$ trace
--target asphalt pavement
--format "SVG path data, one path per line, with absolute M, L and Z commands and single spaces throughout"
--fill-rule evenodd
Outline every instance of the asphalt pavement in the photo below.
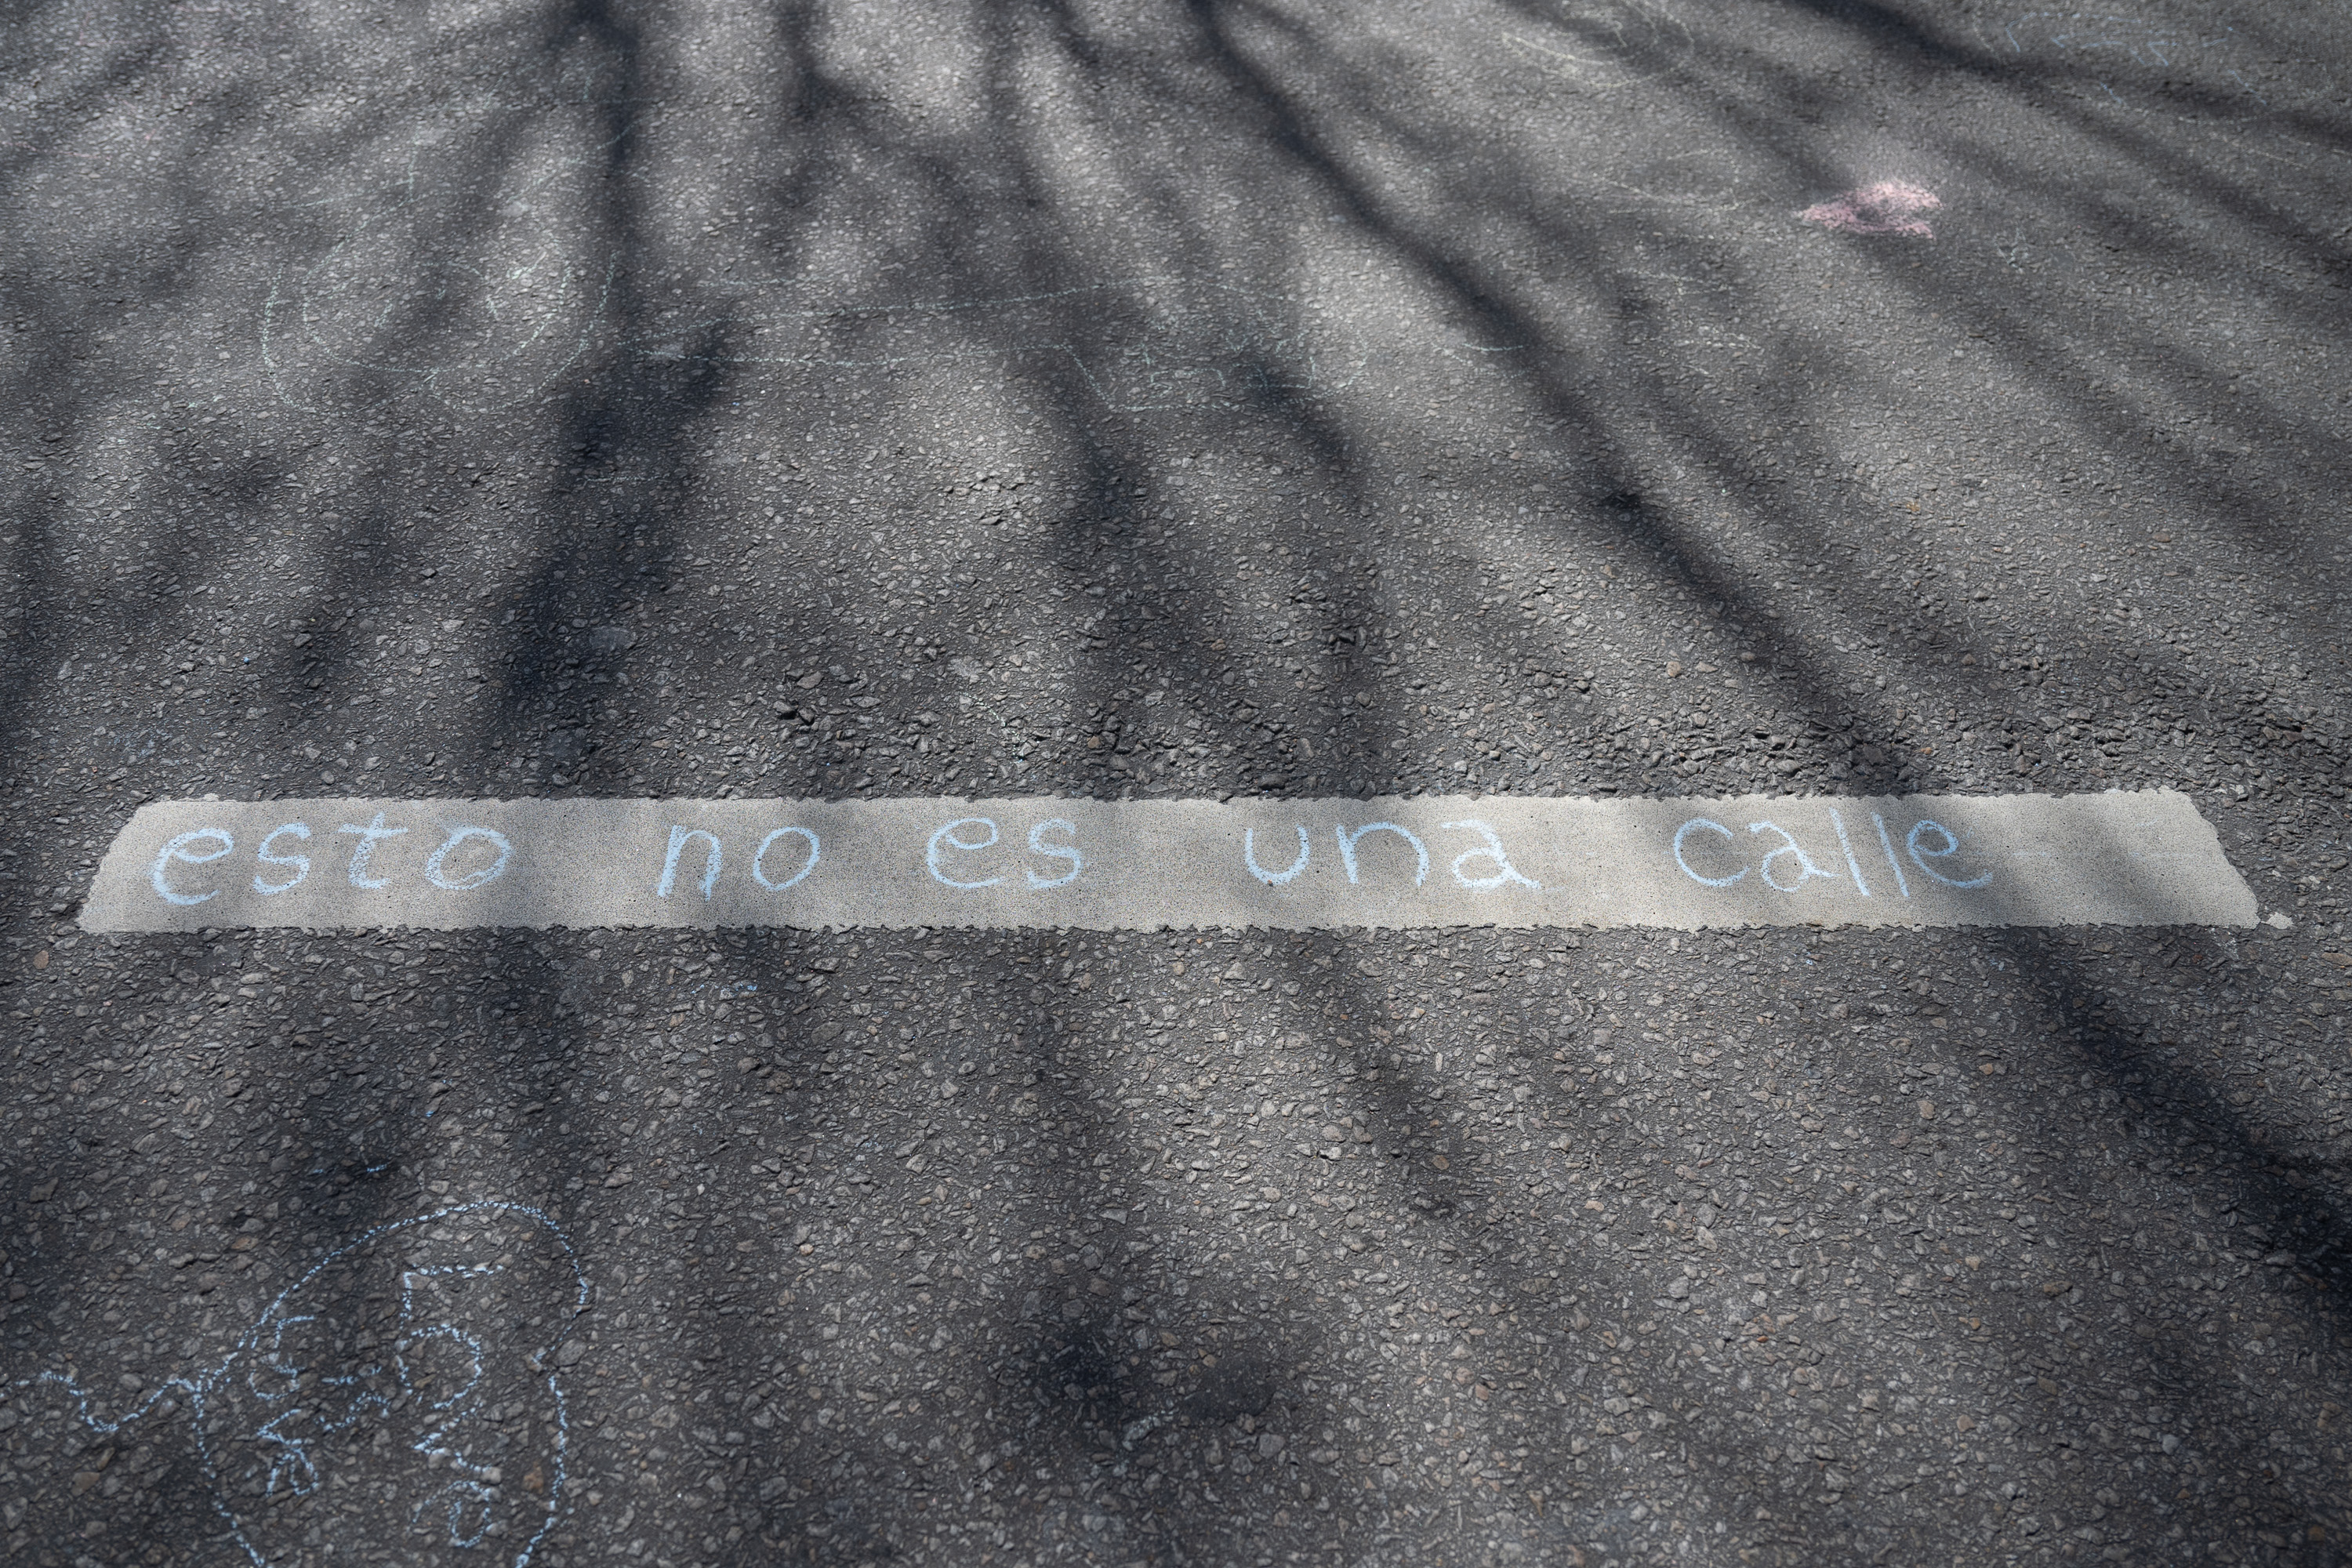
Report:
M 2352 400 L 2352 22 L 2339 7 L 1632 4 L 459 5 L 404 9 L 93 0 L 0 16 L 0 1551 L 26 1563 L 2344 1563 L 2352 1219 L 2347 1202 Z M 2254 896 L 2252 925 L 881 926 L 89 926 L 90 875 L 142 803 L 271 801 L 1035 800 L 1283 808 L 1302 801 L 1972 797 L 2177 791 Z

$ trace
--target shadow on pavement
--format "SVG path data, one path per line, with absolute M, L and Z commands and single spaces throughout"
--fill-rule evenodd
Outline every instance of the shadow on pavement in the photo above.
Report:
M 1699 17 L 1633 4 L 1490 8 L 1441 30 L 1411 12 L 976 4 L 887 29 L 837 6 L 708 22 L 608 5 L 359 24 L 303 11 L 19 6 L 0 175 L 19 230 L 1 277 L 12 468 L 5 757 L 24 933 L 71 899 L 69 833 L 102 842 L 134 800 L 171 793 L 1147 794 L 2099 788 L 2139 781 L 2248 795 L 2273 816 L 2333 787 L 2346 764 L 2311 705 L 2340 705 L 2341 530 L 2323 510 L 2347 468 L 2341 390 L 2305 354 L 2341 350 L 2351 133 L 2312 64 L 2325 21 L 2238 18 L 2226 27 L 1787 5 Z M 2341 1180 L 2331 1126 L 2236 1086 L 2225 1031 L 2268 937 L 1951 936 L 1915 965 L 1999 964 L 1937 983 L 1956 1021 L 1977 994 L 2011 998 L 1997 1036 L 1967 1049 L 1918 1020 L 1915 991 L 1865 1031 L 1801 1009 L 1798 1022 L 1687 1019 L 1657 1041 L 1553 987 L 1648 957 L 1660 995 L 1696 998 L 1722 947 L 1642 935 L 1440 939 L 1559 1005 L 1551 1022 L 1486 1020 L 1475 999 L 1413 1031 L 1356 962 L 1394 942 L 956 935 L 973 1023 L 887 1069 L 931 1067 L 1036 1092 L 990 1102 L 994 1138 L 1056 1127 L 972 1212 L 1021 1230 L 1013 1284 L 959 1300 L 954 1332 L 1002 1349 L 990 1384 L 861 1401 L 792 1436 L 757 1426 L 745 1394 L 801 1384 L 773 1337 L 875 1330 L 826 1322 L 812 1296 L 673 1328 L 698 1338 L 644 1365 L 625 1453 L 682 1443 L 709 1396 L 758 1433 L 711 1509 L 706 1556 L 887 1554 L 873 1474 L 958 1507 L 979 1479 L 1064 1465 L 1174 1477 L 1132 1495 L 1126 1549 L 1171 1559 L 1238 1552 L 1255 1531 L 1351 1527 L 1339 1540 L 1444 1541 L 1444 1489 L 1418 1492 L 1380 1422 L 1491 1468 L 1495 1446 L 1465 1438 L 1459 1404 L 1541 1388 L 1474 1374 L 1426 1415 L 1369 1408 L 1342 1314 L 1471 1345 L 1480 1311 L 1530 1364 L 1588 1327 L 1612 1336 L 1594 1382 L 1504 1465 L 1551 1476 L 1673 1429 L 1688 1510 L 1770 1545 L 1848 1529 L 1839 1470 L 1864 1439 L 1811 1405 L 1759 1459 L 1750 1432 L 1696 1407 L 1731 1387 L 1746 1408 L 1901 1379 L 1884 1342 L 1733 1312 L 1794 1277 L 1831 1289 L 1823 1243 L 1762 1180 L 1737 1187 L 1608 1100 L 1623 1068 L 1733 1075 L 1725 1054 L 1837 1102 L 1858 1127 L 1842 1162 L 1815 1152 L 1826 1208 L 1868 1211 L 1866 1147 L 1908 1153 L 1931 1192 L 2047 1185 L 2051 1221 L 2122 1234 L 2126 1192 L 2189 1210 L 2140 1223 L 2186 1248 L 2180 1279 L 2245 1265 L 2274 1271 L 2283 1316 L 2331 1348 L 2343 1331 Z M 76 1048 L 243 1121 L 214 1167 L 110 1206 L 184 1201 L 282 1255 L 175 1260 L 173 1242 L 64 1251 L 96 1226 L 12 1195 L 15 1280 L 47 1301 L 114 1280 L 136 1251 L 167 1327 L 107 1363 L 153 1366 L 345 1237 L 435 1205 L 417 1100 L 461 1078 L 519 1192 L 571 1193 L 625 1177 L 646 1213 L 577 1243 L 600 1287 L 839 1246 L 875 1277 L 908 1261 L 814 1193 L 854 1201 L 858 1152 L 827 1146 L 812 1121 L 714 1119 L 706 1171 L 656 1171 L 555 1091 L 654 1094 L 611 979 L 722 950 L 740 979 L 784 995 L 839 939 L 499 934 L 423 943 L 290 935 L 115 945 L 113 962 L 194 1007 L 58 1019 Z M 1118 1043 L 1035 969 L 1186 952 L 1296 986 L 1285 1095 L 1325 1107 L 1382 1179 L 1323 1195 L 1384 1235 L 1404 1288 L 1349 1301 L 1315 1289 L 1312 1182 L 1244 1180 L 1218 1210 L 1187 1208 L 1153 1076 L 1220 1071 L 1216 1047 L 1178 1030 Z M 2133 1397 L 2165 1402 L 2172 1427 L 2230 1429 L 2195 1313 L 2134 1318 L 2162 1272 L 2101 1263 L 2104 1280 L 2019 1273 L 1936 1330 L 2080 1430 L 2053 1390 L 2143 1364 Z M 696 1058 L 847 1088 L 841 1047 L 798 1014 Z M 1796 215 L 1874 180 L 1941 193 L 1931 238 L 1832 232 Z M 93 1104 L 42 1124 L 25 1173 L 94 1173 L 142 1137 Z M 919 1404 L 993 1408 L 1024 1436 L 998 1453 L 912 1458 Z M 68 1497 L 61 1525 L 127 1562 L 179 1527 L 123 1521 L 101 1479 Z M 1640 1522 L 1602 1510 L 1571 1529 L 1520 1485 L 1510 1515 L 1538 1561 Z M 1575 1254 L 1627 1204 L 1716 1238 Z M 1105 1217 L 1100 1178 L 1159 1194 L 1183 1242 Z M 1921 1262 L 1906 1300 L 1982 1276 L 1962 1247 L 1894 1240 Z M 1836 961 L 1853 988 L 1912 962 L 1901 938 L 1855 939 Z M 1973 1127 L 1923 1134 L 1906 1108 L 1969 1081 Z M 268 1070 L 331 1084 L 304 1104 L 227 1109 Z M 1889 1504 L 1920 1544 L 1985 1500 Z M 187 1468 L 158 1468 L 159 1521 L 203 1514 Z M 1525 1135 L 1465 1142 L 1442 1089 Z M 2170 975 L 2222 973 L 2209 1014 L 2182 1013 Z M 432 987 L 380 972 L 386 943 L 448 972 Z M 1494 1278 L 1475 1310 L 1439 1288 L 1474 1258 Z M 11 1367 L 55 1366 L 55 1335 L 19 1335 Z M 1886 1222 L 1853 1218 L 1841 1257 L 1885 1247 Z M 2280 1472 L 2297 1529 L 2326 1506 Z M 1255 1258 L 1213 1232 L 1289 1237 Z M 734 1191 L 767 1205 L 757 1225 L 719 1211 Z

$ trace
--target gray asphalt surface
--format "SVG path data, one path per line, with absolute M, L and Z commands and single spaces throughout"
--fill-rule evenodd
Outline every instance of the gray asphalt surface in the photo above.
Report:
M 2352 145 L 2340 8 L 1549 5 L 348 7 L 91 2 L 0 15 L 5 757 L 0 1542 L 25 1563 L 1738 1563 L 2345 1561 L 2347 1289 L 2347 443 Z M 2085 790 L 2162 784 L 2191 792 L 2273 918 L 2252 931 L 1262 933 L 79 933 L 79 889 L 136 802 L 161 796 L 1569 794 Z

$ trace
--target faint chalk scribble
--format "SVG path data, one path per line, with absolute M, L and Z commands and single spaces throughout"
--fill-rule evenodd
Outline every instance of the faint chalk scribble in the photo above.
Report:
M 563 1505 L 572 1437 L 560 1364 L 578 1353 L 560 1350 L 588 1301 L 589 1283 L 567 1236 L 541 1210 L 485 1201 L 380 1226 L 320 1258 L 275 1298 L 217 1362 L 166 1379 L 133 1408 L 108 1415 L 75 1376 L 49 1372 L 7 1391 L 9 1404 L 23 1412 L 42 1390 L 61 1390 L 69 1411 L 42 1439 L 70 1451 L 90 1433 L 119 1445 L 133 1424 L 185 1412 L 212 1503 L 255 1568 L 314 1562 L 364 1547 L 418 1563 L 463 1559 L 526 1568 Z

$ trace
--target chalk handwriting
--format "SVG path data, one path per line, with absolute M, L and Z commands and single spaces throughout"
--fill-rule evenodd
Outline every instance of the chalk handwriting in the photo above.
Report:
M 1762 818 L 1746 828 L 1769 845 L 1752 865 L 1738 855 L 1738 836 L 1722 822 L 1699 816 L 1677 826 L 1669 846 L 1675 865 L 1706 888 L 1732 888 L 1754 870 L 1775 892 L 1795 893 L 1811 880 L 1850 881 L 1861 898 L 1874 895 L 1843 816 L 1833 807 L 1827 812 L 1839 872 L 1780 822 Z M 923 843 L 923 865 L 934 882 L 971 892 L 1004 885 L 1013 872 L 991 855 L 1003 837 L 995 818 L 966 815 L 938 824 Z M 516 847 L 507 836 L 484 825 L 452 824 L 421 868 L 425 880 L 444 892 L 467 893 L 496 882 L 512 862 Z M 1945 825 L 1924 817 L 1908 827 L 1899 848 L 1882 815 L 1872 814 L 1878 840 L 1900 898 L 1912 897 L 1904 860 L 1938 883 L 1961 889 L 1988 886 L 1990 870 L 1969 878 L 1951 874 L 1961 840 Z M 715 895 L 730 861 L 720 836 L 709 828 L 672 824 L 654 884 L 656 898 L 670 900 L 684 887 L 708 903 Z M 177 868 L 206 866 L 236 851 L 236 838 L 226 828 L 203 827 L 178 834 L 161 846 L 147 878 L 157 897 L 180 908 L 205 903 L 218 895 Z M 1437 825 L 1476 839 L 1447 864 L 1454 883 L 1475 891 L 1543 886 L 1517 868 L 1493 824 L 1462 818 Z M 799 885 L 825 863 L 816 830 L 790 824 L 769 830 L 750 857 L 749 875 L 761 889 L 780 893 Z M 1027 827 L 1024 842 L 1034 862 L 1021 868 L 1017 879 L 1034 891 L 1075 884 L 1089 865 L 1075 822 L 1047 817 Z M 1412 853 L 1412 886 L 1425 885 L 1433 862 L 1428 841 L 1399 822 L 1330 825 L 1341 870 L 1350 887 L 1365 883 L 1370 841 L 1390 837 Z M 283 846 L 311 841 L 309 824 L 293 820 L 272 827 L 255 846 L 254 859 L 264 868 L 250 878 L 255 892 L 274 899 L 307 880 L 311 859 Z M 351 886 L 372 890 L 393 886 L 394 875 L 376 875 L 375 847 L 410 832 L 378 811 L 367 825 L 342 824 L 335 831 L 357 837 L 345 876 Z M 1314 834 L 1302 823 L 1295 825 L 1297 852 L 1287 865 L 1267 866 L 1259 857 L 1254 826 L 1244 830 L 1241 860 L 1249 875 L 1267 887 L 1287 887 L 1314 863 Z M 470 856 L 470 868 L 457 870 L 451 861 Z M 1712 850 L 1694 836 L 1725 841 Z
M 1001 884 L 1002 876 L 971 880 L 960 879 L 948 875 L 941 866 L 944 849 L 974 852 L 991 847 L 999 841 L 996 823 L 984 817 L 963 817 L 948 822 L 933 832 L 926 847 L 925 864 L 933 879 L 948 887 L 970 890 Z M 957 830 L 971 827 L 985 829 L 985 838 L 959 837 Z
M 1959 841 L 1950 829 L 1933 820 L 1923 820 L 1914 825 L 1906 839 L 1906 850 L 1918 868 L 1935 879 L 1948 886 L 1966 889 L 1985 886 L 1992 878 L 1989 871 L 1972 879 L 1960 879 L 1952 877 L 1928 863 L 1930 858 L 1941 859 L 1958 853 L 1960 847 Z M 1943 848 L 1922 850 L 1920 841 L 1922 835 L 1931 830 L 1943 840 Z
M 503 835 L 487 826 L 462 825 L 451 827 L 447 837 L 436 848 L 425 865 L 425 879 L 438 889 L 449 891 L 470 891 L 496 880 L 504 871 L 512 853 L 511 842 Z M 447 873 L 448 858 L 474 839 L 497 849 L 496 858 L 488 864 L 454 877 Z
M 708 902 L 722 868 L 723 851 L 719 839 L 710 832 L 674 825 L 670 829 L 663 868 L 656 885 L 656 897 L 668 898 L 673 892 L 681 858 L 697 839 L 706 846 L 700 885 L 703 899 Z
M 1413 848 L 1417 864 L 1413 883 L 1419 887 L 1427 878 L 1431 858 L 1422 839 L 1409 830 L 1392 822 L 1375 822 L 1350 831 L 1342 826 L 1335 826 L 1335 834 L 1349 882 L 1354 884 L 1360 881 L 1357 846 L 1367 836 L 1377 833 L 1392 834 L 1405 840 Z
M 1484 847 L 1467 851 L 1455 858 L 1450 868 L 1456 881 L 1464 887 L 1482 890 L 1494 890 L 1512 883 L 1536 890 L 1539 885 L 1518 872 L 1510 865 L 1500 839 L 1490 825 L 1475 819 L 1443 824 L 1445 828 L 1474 831 L 1484 840 Z M 1465 874 L 1464 865 L 1475 859 L 1489 859 L 1496 868 L 1492 876 L 1475 879 Z
M 1000 885 L 1007 879 L 1003 875 L 974 876 L 973 872 L 987 868 L 969 858 L 995 847 L 1000 837 L 997 822 L 988 817 L 964 816 L 942 824 L 931 833 L 925 846 L 925 866 L 932 879 L 945 887 L 969 891 Z M 1068 819 L 1048 818 L 1031 826 L 1025 837 L 1029 850 L 1040 858 L 1065 863 L 1068 868 L 1057 875 L 1043 875 L 1034 866 L 1023 868 L 1026 885 L 1034 891 L 1066 887 L 1076 881 L 1087 865 L 1083 851 L 1074 843 L 1048 842 L 1048 833 L 1075 840 L 1078 829 Z
M 1033 853 L 1045 858 L 1066 860 L 1071 868 L 1065 874 L 1051 879 L 1041 877 L 1033 868 L 1025 872 L 1031 889 L 1042 889 L 1064 886 L 1075 881 L 1084 868 L 1084 857 L 1074 846 L 1047 844 L 1042 837 L 1048 830 L 1075 837 L 1077 830 L 1074 824 L 1065 819 L 1055 818 L 1043 821 L 1032 826 L 1027 837 L 1028 847 Z
M 346 824 L 336 829 L 340 833 L 358 836 L 360 840 L 353 850 L 348 869 L 348 879 L 352 886 L 367 889 L 380 889 L 390 885 L 389 878 L 370 878 L 368 874 L 373 850 L 376 840 L 406 835 L 406 827 L 386 827 L 383 812 L 376 813 L 371 824 L 363 826 Z
M 1777 824 L 1767 820 L 1749 825 L 1750 834 L 1772 833 L 1779 835 L 1782 846 L 1767 852 L 1759 868 L 1764 882 L 1780 891 L 1792 893 L 1808 879 L 1818 878 L 1834 879 L 1835 873 L 1824 870 L 1814 863 L 1793 837 Z M 1793 858 L 1797 865 L 1795 880 L 1784 883 L 1774 875 L 1774 863 L 1784 858 Z
M 1832 806 L 1829 815 L 1851 877 L 1859 894 L 1865 899 L 1872 896 L 1853 850 L 1844 824 L 1839 812 Z
M 294 822 L 282 825 L 266 836 L 257 847 L 257 858 L 265 864 L 293 868 L 293 875 L 284 881 L 273 884 L 266 882 L 258 873 L 253 878 L 253 885 L 256 891 L 266 896 L 282 894 L 296 887 L 308 876 L 310 864 L 309 857 L 301 855 L 279 855 L 272 853 L 270 845 L 282 836 L 290 835 L 305 842 L 310 838 L 310 831 L 305 823 Z
M 1961 923 L 2101 920 L 2125 923 L 2234 922 L 2251 894 L 2185 796 L 2153 791 L 2126 797 L 1785 799 L 1553 802 L 1501 796 L 1387 801 L 1115 802 L 1070 800 L 398 801 L 153 802 L 141 807 L 103 859 L 81 907 L 88 930 L 136 931 L 256 925 L 676 925 L 1055 924 L 1097 929 L 1248 923 L 1284 925 L 1650 922 L 1845 919 Z M 2210 871 L 2150 880 L 2103 873 L 2126 856 Z
M 1709 877 L 1692 866 L 1686 857 L 1685 840 L 1696 831 L 1703 829 L 1735 842 L 1736 837 L 1729 828 L 1719 823 L 1704 817 L 1689 819 L 1678 827 L 1672 841 L 1672 852 L 1678 866 L 1691 879 L 1706 886 L 1717 888 L 1730 887 L 1748 876 L 1748 868 L 1744 865 L 1728 876 Z
M 1262 882 L 1277 886 L 1289 883 L 1307 868 L 1312 856 L 1307 827 L 1302 824 L 1297 826 L 1298 854 L 1290 867 L 1279 871 L 1268 870 L 1258 864 L 1255 852 L 1254 829 L 1244 828 L 1244 851 L 1245 867 Z
M 817 833 L 804 827 L 789 826 L 774 829 L 763 838 L 754 855 L 751 868 L 754 880 L 772 892 L 786 890 L 801 881 L 815 869 L 821 860 L 821 845 Z M 796 836 L 806 842 L 806 858 L 798 870 L 782 882 L 772 880 L 763 871 L 762 865 L 771 847 L 779 838 Z
M 1842 814 L 1832 806 L 1828 811 L 1831 829 L 1846 870 L 1844 877 L 1817 862 L 1803 843 L 1783 825 L 1769 819 L 1748 824 L 1749 834 L 1775 836 L 1779 841 L 1752 866 L 1742 860 L 1727 863 L 1706 852 L 1704 842 L 1693 844 L 1694 836 L 1719 837 L 1737 855 L 1738 837 L 1726 825 L 1706 817 L 1694 817 L 1682 822 L 1672 836 L 1670 853 L 1677 868 L 1694 881 L 1709 888 L 1729 888 L 1742 881 L 1752 868 L 1774 891 L 1793 895 L 1816 878 L 1838 882 L 1849 878 L 1861 898 L 1874 897 Z M 1916 868 L 1945 886 L 1969 890 L 1988 886 L 1993 878 L 1990 870 L 1969 878 L 1951 875 L 1941 865 L 1963 851 L 1959 836 L 1939 822 L 1923 817 L 1907 829 L 1901 850 Z M 1873 813 L 1879 843 L 1902 900 L 1913 897 L 1896 846 L 1883 816 Z
M 1539 890 L 1540 885 L 1514 868 L 1493 826 L 1475 819 L 1441 823 L 1441 828 L 1475 833 L 1482 844 L 1457 856 L 1450 865 L 1450 871 L 1458 886 L 1490 892 L 1510 884 Z M 1422 837 L 1393 822 L 1374 822 L 1350 829 L 1344 824 L 1333 824 L 1334 837 L 1349 883 L 1360 886 L 1363 872 L 1357 847 L 1366 837 L 1378 833 L 1394 834 L 1412 848 L 1415 856 L 1414 886 L 1425 883 L 1432 862 L 1428 848 Z M 1312 841 L 1307 825 L 1297 824 L 1297 854 L 1289 866 L 1276 870 L 1261 864 L 1256 854 L 1254 827 L 1244 829 L 1243 865 L 1256 880 L 1270 886 L 1287 886 L 1307 869 L 1312 860 Z M 1494 867 L 1491 875 L 1471 876 L 1465 867 L 1482 860 Z
M 1896 878 L 1898 891 L 1906 900 L 1910 896 L 1906 879 L 1897 858 L 1883 816 L 1874 813 L 1874 820 L 1884 854 Z
M 202 903 L 218 895 L 216 889 L 194 895 L 177 891 L 166 881 L 167 872 L 173 862 L 198 866 L 222 858 L 235 850 L 235 840 L 228 832 L 217 828 L 202 828 L 177 835 L 163 846 L 151 869 L 150 881 L 159 896 L 173 905 L 189 906 Z M 190 854 L 188 846 L 205 840 L 217 840 L 221 847 L 205 854 Z
M 471 891 L 494 882 L 505 872 L 514 852 L 507 836 L 482 825 L 454 825 L 424 863 L 423 875 L 433 886 L 450 892 Z M 152 866 L 150 879 L 158 895 L 175 905 L 197 905 L 217 895 L 219 889 L 190 893 L 172 884 L 171 866 L 207 864 L 235 851 L 235 837 L 224 829 L 205 828 L 180 835 L 163 846 Z M 283 837 L 304 843 L 312 839 L 312 830 L 306 822 L 291 821 L 273 826 L 256 845 L 255 859 L 263 866 L 287 868 L 291 874 L 273 882 L 257 871 L 251 879 L 254 891 L 270 898 L 289 892 L 306 882 L 312 866 L 309 855 L 279 852 L 276 847 Z M 409 827 L 387 825 L 385 813 L 378 811 L 368 825 L 343 824 L 334 831 L 358 837 L 345 873 L 351 886 L 372 890 L 393 886 L 394 877 L 371 874 L 379 868 L 374 853 L 377 843 L 406 836 Z M 451 862 L 487 855 L 494 849 L 495 856 L 469 869 L 455 870 Z M 188 846 L 205 840 L 216 841 L 220 847 L 204 854 L 192 853 Z

